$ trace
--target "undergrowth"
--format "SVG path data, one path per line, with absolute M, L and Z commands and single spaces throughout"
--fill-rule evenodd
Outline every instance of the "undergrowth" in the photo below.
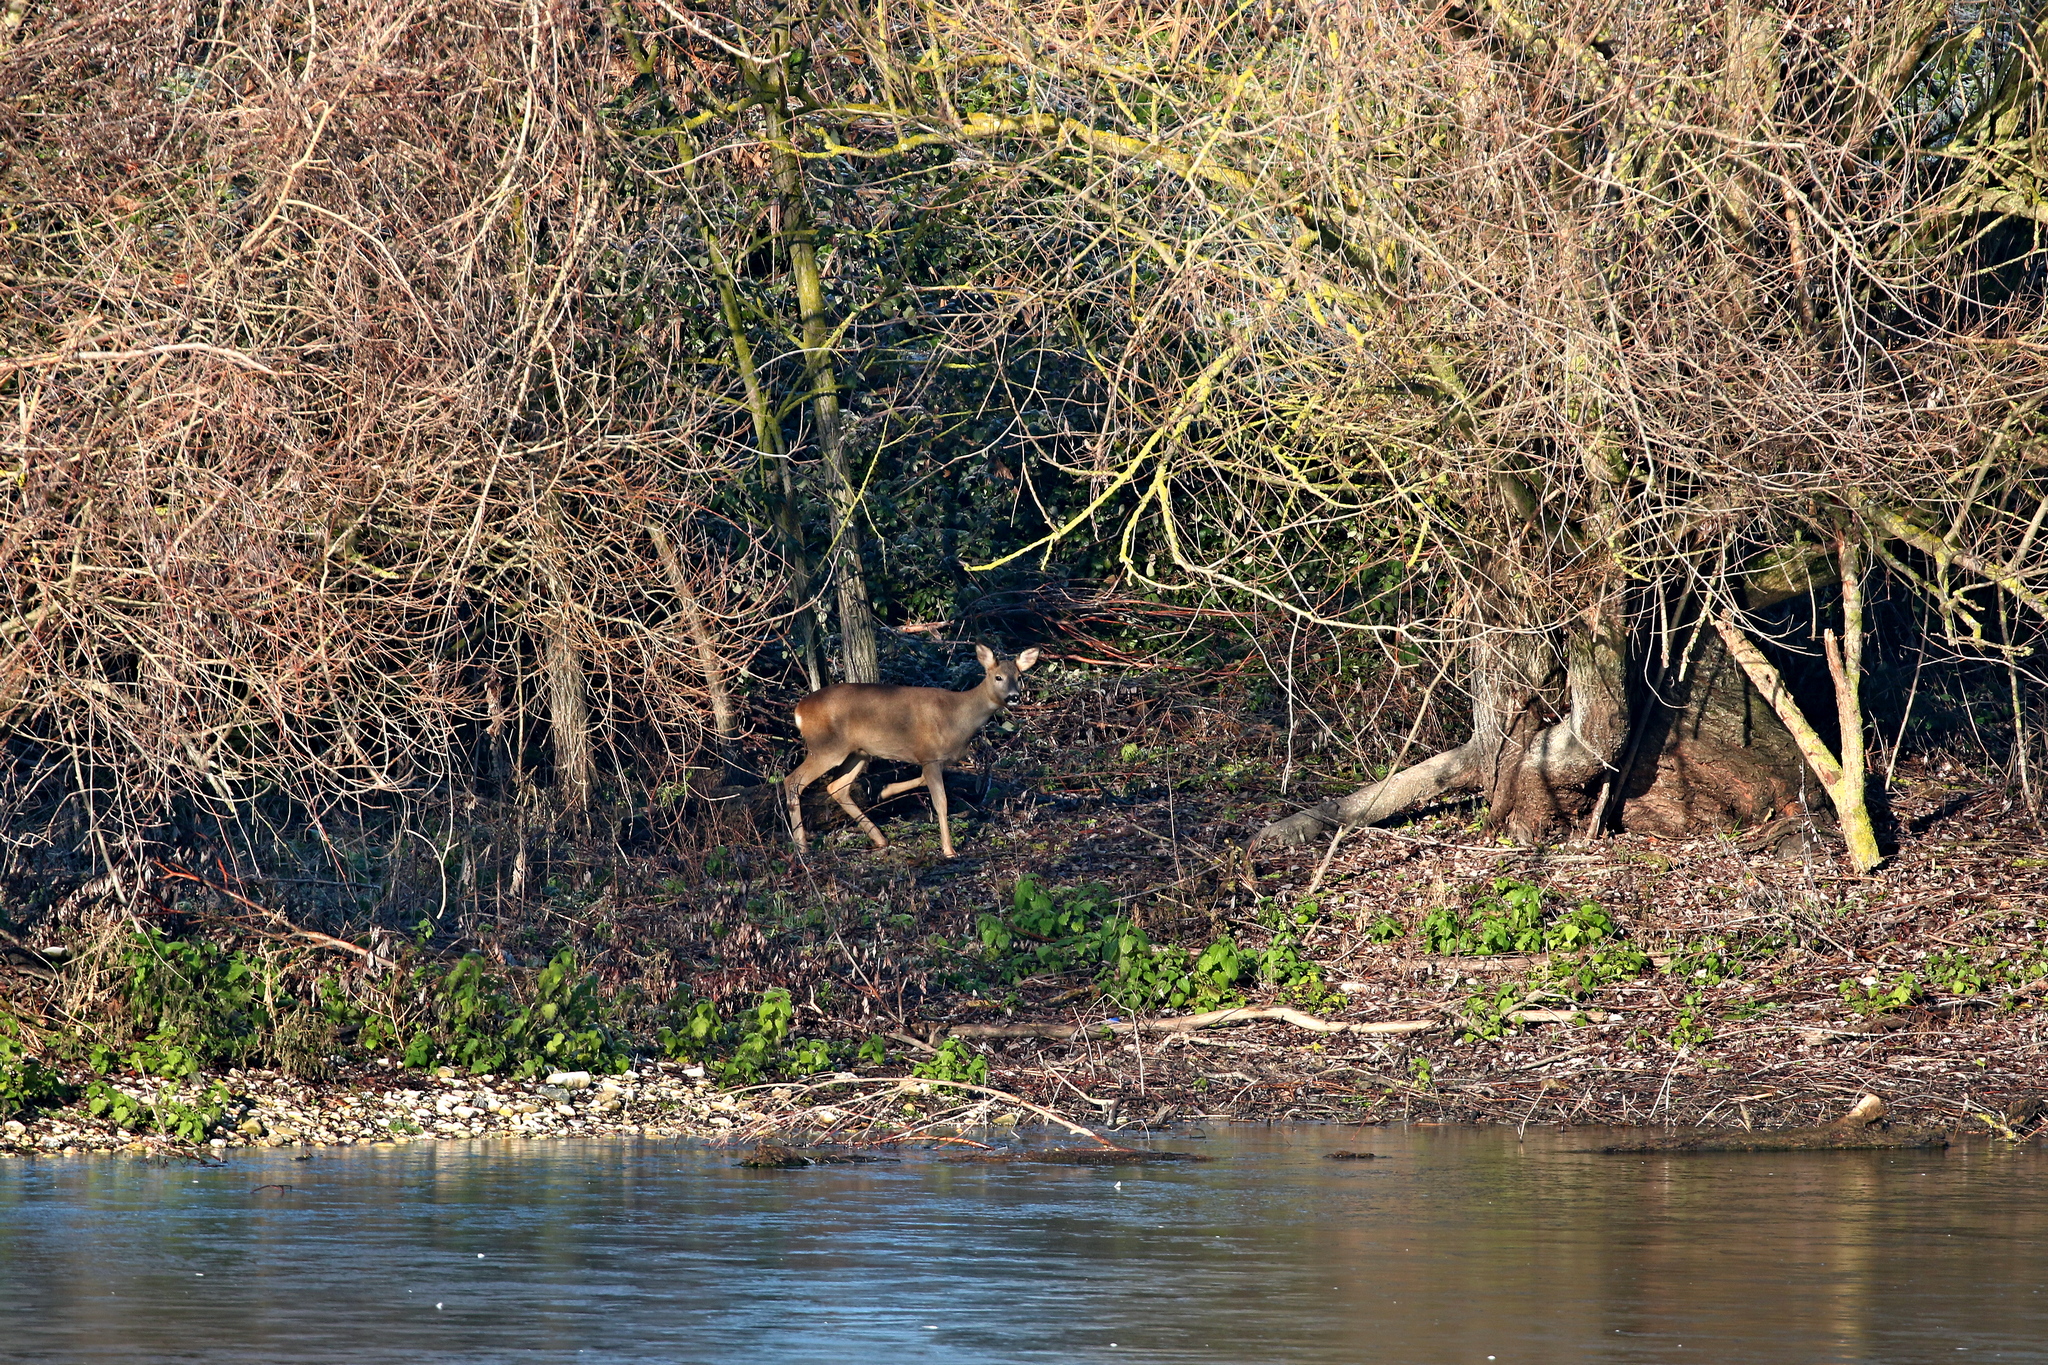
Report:
M 1497 1038 L 1513 1027 L 1513 1012 L 1530 1007 L 1573 1007 L 1604 986 L 1641 975 L 1653 965 L 1650 956 L 1638 947 L 1624 941 L 1610 912 L 1588 899 L 1569 909 L 1550 907 L 1545 890 L 1533 883 L 1503 876 L 1475 897 L 1465 913 L 1449 905 L 1431 909 L 1418 928 L 1427 951 L 1452 955 L 1548 954 L 1548 963 L 1526 979 L 1508 982 L 1472 996 L 1466 1001 L 1467 1040 Z
M 984 913 L 976 926 L 983 965 L 995 979 L 1011 985 L 1033 975 L 1086 975 L 1120 1008 L 1133 1014 L 1169 1009 L 1209 1010 L 1242 1003 L 1242 985 L 1254 981 L 1269 989 L 1313 1000 L 1321 995 L 1321 970 L 1302 956 L 1300 930 L 1318 913 L 1313 901 L 1288 914 L 1269 904 L 1260 921 L 1274 933 L 1266 949 L 1249 952 L 1230 934 L 1220 934 L 1198 950 L 1182 944 L 1155 942 L 1131 916 L 1122 912 L 1108 888 L 1095 884 L 1058 889 L 1027 873 L 1015 883 L 1009 915 Z

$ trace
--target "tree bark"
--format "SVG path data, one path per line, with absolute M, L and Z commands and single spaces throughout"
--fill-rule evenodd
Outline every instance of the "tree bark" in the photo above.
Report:
M 594 785 L 594 761 L 585 673 L 559 608 L 547 625 L 544 646 L 544 670 L 549 702 L 549 722 L 554 751 L 556 789 L 565 808 L 576 812 L 587 809 Z
M 550 734 L 554 751 L 555 787 L 564 809 L 577 812 L 587 809 L 596 782 L 586 675 L 573 638 L 574 597 L 556 559 L 564 550 L 559 508 L 552 494 L 544 495 L 547 533 L 540 560 L 549 602 L 543 625 L 543 674 L 548 699 Z
M 1804 758 L 1826 789 L 1857 871 L 1869 872 L 1881 864 L 1882 858 L 1868 806 L 1860 684 L 1863 620 L 1859 556 L 1853 542 L 1845 537 L 1840 550 L 1844 629 L 1840 642 L 1831 630 L 1824 633 L 1823 644 L 1833 684 L 1840 731 L 1840 757 L 1832 752 L 1799 707 L 1777 669 L 1745 633 L 1732 614 L 1721 613 L 1714 622 L 1728 650 L 1795 739 Z
M 1375 823 L 1459 792 L 1486 797 L 1489 826 L 1527 844 L 1545 840 L 1597 813 L 1601 822 L 1667 837 L 1749 826 L 1803 809 L 1821 784 L 1806 769 L 1799 746 L 1697 612 L 1676 611 L 1667 632 L 1679 644 L 1664 665 L 1663 636 L 1627 636 L 1612 595 L 1566 632 L 1560 648 L 1533 652 L 1505 632 L 1475 647 L 1474 728 L 1468 742 L 1369 786 L 1279 820 L 1261 830 L 1252 842 L 1307 843 L 1335 828 Z M 1795 554 L 1770 561 L 1752 593 L 1752 606 L 1774 604 L 1833 577 Z M 1544 657 L 1559 653 L 1564 682 L 1539 676 Z M 1553 705 L 1565 713 L 1547 721 Z
M 769 140 L 782 217 L 782 239 L 787 251 L 800 311 L 806 379 L 828 484 L 832 540 L 825 559 L 836 588 L 846 682 L 879 683 L 879 660 L 869 596 L 864 578 L 859 514 L 860 492 L 847 461 L 839 387 L 816 244 L 816 229 L 803 180 L 802 164 L 790 140 L 787 103 L 794 94 L 789 78 L 790 35 L 786 16 L 777 24 L 772 64 L 762 73 L 771 96 L 765 105 Z
M 817 628 L 817 614 L 812 598 L 812 568 L 803 542 L 797 499 L 781 430 L 762 385 L 748 338 L 732 273 L 709 229 L 700 224 L 700 234 L 718 275 L 722 315 L 735 365 L 740 375 L 761 461 L 774 464 L 779 488 L 764 490 L 764 501 L 770 505 L 790 583 L 791 614 L 796 648 L 813 692 L 826 685 Z

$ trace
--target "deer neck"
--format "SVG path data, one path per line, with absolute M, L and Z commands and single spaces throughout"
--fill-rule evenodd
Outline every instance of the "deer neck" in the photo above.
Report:
M 994 678 L 988 678 L 982 684 L 964 695 L 964 703 L 955 711 L 956 743 L 964 744 L 973 738 L 992 716 L 1003 708 L 1005 700 L 994 684 Z

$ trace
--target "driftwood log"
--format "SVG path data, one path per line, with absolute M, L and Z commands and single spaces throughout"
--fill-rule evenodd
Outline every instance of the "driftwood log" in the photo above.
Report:
M 951 1036 L 969 1040 L 1038 1039 L 1061 1041 L 1129 1035 L 1135 1033 L 1184 1033 L 1243 1023 L 1275 1021 L 1313 1032 L 1385 1036 L 1398 1036 L 1432 1031 L 1443 1026 L 1438 1020 L 1420 1020 L 1352 1023 L 1323 1020 L 1286 1006 L 1231 1008 L 1172 1018 L 1106 1021 L 1088 1024 L 1028 1023 L 962 1025 L 943 1028 L 938 1036 Z
M 1882 1099 L 1866 1093 L 1847 1115 L 1826 1125 L 1767 1131 L 1694 1130 L 1591 1149 L 1604 1154 L 1631 1154 L 1697 1152 L 1784 1152 L 1817 1150 L 1934 1149 L 1947 1147 L 1949 1138 L 1938 1130 L 1876 1127 L 1886 1110 Z
M 1195 1032 L 1219 1027 L 1256 1022 L 1282 1022 L 1311 1032 L 1379 1036 L 1402 1036 L 1429 1032 L 1444 1026 L 1437 1020 L 1413 1020 L 1374 1022 L 1328 1021 L 1285 1006 L 1255 1007 L 1246 1006 L 1177 1017 L 1136 1020 L 1116 1020 L 1079 1024 L 1049 1023 L 978 1024 L 943 1027 L 934 1034 L 934 1042 L 946 1035 L 972 1040 L 1037 1039 L 1059 1041 L 1126 1036 L 1136 1033 L 1170 1034 Z M 1608 1022 L 1613 1016 L 1597 1010 L 1518 1009 L 1508 1012 L 1503 1019 L 1519 1024 L 1572 1023 L 1582 1018 L 1593 1023 Z M 915 1039 L 901 1038 L 925 1048 L 931 1046 Z

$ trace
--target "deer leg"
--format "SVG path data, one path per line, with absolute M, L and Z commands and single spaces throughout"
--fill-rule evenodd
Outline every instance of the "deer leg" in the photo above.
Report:
M 877 849 L 889 846 L 887 839 L 868 817 L 855 803 L 851 794 L 852 786 L 867 765 L 868 760 L 862 757 L 845 774 L 828 784 L 828 792 L 866 833 Z
M 949 815 L 944 780 L 943 764 L 924 765 L 922 777 L 925 784 L 929 789 L 935 813 L 940 829 L 942 853 L 947 858 L 953 858 L 955 854 L 950 836 Z
M 843 760 L 846 754 L 813 753 L 784 779 L 784 792 L 795 842 L 800 852 L 807 852 L 807 839 L 801 808 L 801 794 L 808 785 Z
M 917 777 L 890 784 L 882 789 L 875 799 L 875 804 L 878 806 L 896 796 L 926 785 L 924 776 L 920 773 Z

